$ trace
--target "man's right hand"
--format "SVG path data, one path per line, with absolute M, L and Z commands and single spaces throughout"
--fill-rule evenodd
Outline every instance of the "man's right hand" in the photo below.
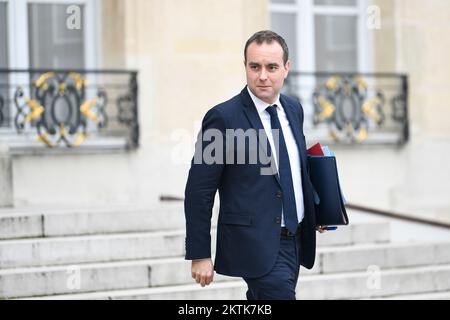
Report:
M 213 264 L 211 258 L 206 259 L 192 260 L 192 264 L 191 269 L 192 278 L 196 280 L 196 282 L 201 284 L 202 287 L 205 287 L 205 285 L 209 285 L 213 280 L 214 274 L 214 269 Z

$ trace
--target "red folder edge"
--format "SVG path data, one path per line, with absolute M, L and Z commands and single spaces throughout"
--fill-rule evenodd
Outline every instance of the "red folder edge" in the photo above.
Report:
M 320 143 L 317 143 L 308 149 L 307 150 L 308 155 L 317 156 L 324 156 L 324 154 L 321 147 Z

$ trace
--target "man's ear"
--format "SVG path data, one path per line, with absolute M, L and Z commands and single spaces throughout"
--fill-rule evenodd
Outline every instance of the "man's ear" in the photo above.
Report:
M 286 72 L 285 77 L 286 78 L 287 78 L 290 68 L 291 64 L 290 60 L 289 60 L 285 63 L 284 67 Z

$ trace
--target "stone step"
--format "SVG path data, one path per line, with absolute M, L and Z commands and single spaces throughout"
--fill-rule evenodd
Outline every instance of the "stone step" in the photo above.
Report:
M 48 265 L 59 265 L 66 264 L 153 258 L 184 255 L 185 237 L 184 229 L 179 230 L 147 232 L 138 232 L 118 234 L 94 235 L 20 239 L 0 240 L 0 268 L 26 267 Z M 382 221 L 356 223 L 318 236 L 318 246 L 346 245 L 366 243 L 380 243 L 389 241 L 389 223 Z M 215 233 L 213 229 L 212 236 L 212 247 L 215 247 Z
M 184 254 L 184 230 L 176 230 L 174 231 L 168 231 L 99 235 L 79 236 L 44 238 L 13 240 L 8 240 L 0 241 L 0 269 L 6 268 L 69 264 L 108 261 L 115 261 L 161 257 L 180 256 Z
M 379 275 L 379 282 L 374 282 L 366 272 L 357 272 L 323 275 L 311 275 L 300 277 L 297 289 L 297 299 L 364 299 L 388 297 L 404 295 L 413 295 L 432 292 L 436 293 L 450 291 L 450 265 L 417 267 L 388 270 L 382 270 Z M 216 282 L 204 288 L 196 284 L 147 288 L 108 291 L 38 297 L 31 299 L 153 299 L 164 300 L 229 299 L 238 300 L 245 299 L 246 285 L 241 279 L 236 281 Z
M 388 297 L 380 298 L 380 300 L 450 300 L 450 291 L 446 291 L 442 292 L 438 292 L 424 293 L 408 295 L 401 295 Z
M 450 264 L 443 265 L 434 265 L 406 268 L 385 270 L 381 269 L 379 273 L 375 272 L 359 272 L 319 275 L 313 275 L 309 277 L 304 277 L 297 289 L 299 293 L 297 299 L 349 299 L 374 298 L 398 295 L 415 294 L 419 293 L 449 291 L 450 289 Z
M 418 266 L 432 264 L 450 264 L 450 241 L 445 242 L 429 243 L 401 243 L 375 244 L 367 244 L 342 247 L 329 247 L 318 250 L 320 265 L 320 273 L 326 273 L 347 272 L 363 270 L 373 267 L 377 267 L 383 269 L 388 269 L 402 267 Z
M 190 273 L 190 262 L 186 261 L 181 257 L 174 258 L 137 260 L 131 261 L 44 267 L 4 269 L 0 271 L 0 297 L 8 298 L 30 296 L 48 295 L 78 292 L 86 292 L 175 285 L 188 284 L 193 282 Z M 406 267 L 420 266 L 432 264 L 450 264 L 450 242 L 446 243 L 412 244 L 382 244 L 360 245 L 340 248 L 336 247 L 324 247 L 318 249 L 315 267 L 311 270 L 301 269 L 301 276 L 307 276 L 317 274 L 327 274 L 352 271 L 367 271 L 371 265 L 382 270 Z M 214 282 L 231 281 L 237 279 L 216 274 Z M 73 287 L 76 282 L 79 275 L 79 287 Z M 415 252 L 424 252 L 419 256 Z
M 184 228 L 185 224 L 184 211 L 182 203 L 169 203 L 163 205 L 151 208 L 143 208 L 127 206 L 92 208 L 64 209 L 12 209 L 8 210 L 4 209 L 0 210 L 0 239 L 10 239 L 66 236 L 136 232 L 178 229 Z
M 143 208 L 127 206 L 105 207 L 98 208 L 58 209 L 0 209 L 0 240 L 31 238 L 72 236 L 140 232 L 181 229 L 185 228 L 184 208 L 182 203 L 168 203 L 151 208 Z M 380 229 L 380 219 L 356 219 L 356 224 L 363 223 L 375 223 L 374 228 L 369 234 L 365 228 L 360 235 L 356 233 L 360 230 L 353 230 L 351 234 L 346 232 L 347 227 L 340 227 L 338 232 L 327 232 L 318 241 L 324 240 L 328 244 L 334 241 L 338 244 L 344 241 L 352 241 L 351 236 L 355 237 L 359 240 L 368 237 L 367 242 L 373 242 L 372 236 L 376 242 L 381 237 L 388 239 L 390 231 L 387 224 Z M 216 227 L 218 208 L 215 208 L 211 226 Z M 348 211 L 350 218 L 353 211 Z

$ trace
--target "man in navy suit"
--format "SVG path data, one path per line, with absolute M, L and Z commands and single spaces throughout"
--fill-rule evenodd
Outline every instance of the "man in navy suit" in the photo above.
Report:
M 314 191 L 308 174 L 306 145 L 303 130 L 303 111 L 299 102 L 280 93 L 289 71 L 288 47 L 282 37 L 271 31 L 259 31 L 247 40 L 244 52 L 247 85 L 238 95 L 214 107 L 207 112 L 203 120 L 185 191 L 186 243 L 186 260 L 192 260 L 192 277 L 204 287 L 213 281 L 214 272 L 230 276 L 242 277 L 248 285 L 247 296 L 248 300 L 269 299 L 294 300 L 300 265 L 310 269 L 314 266 L 316 245 L 315 231 L 324 232 L 321 227 L 316 228 L 314 206 Z M 211 260 L 211 220 L 215 194 L 218 189 L 220 198 L 215 263 Z M 250 161 L 257 147 L 256 155 L 263 155 L 259 161 Z M 235 141 L 240 141 L 239 132 L 247 140 L 236 147 Z

